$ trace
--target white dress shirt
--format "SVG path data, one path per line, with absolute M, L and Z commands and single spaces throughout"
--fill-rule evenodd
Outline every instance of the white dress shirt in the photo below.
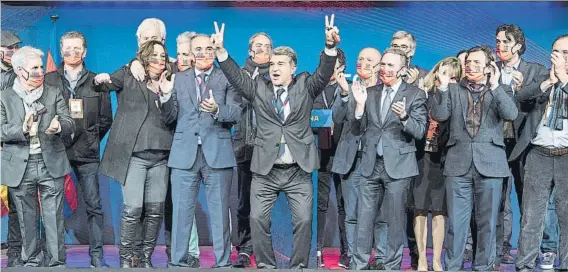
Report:
M 563 125 L 563 130 L 559 131 L 553 129 L 545 125 L 548 121 L 552 106 L 553 101 L 554 91 L 552 91 L 549 98 L 549 102 L 546 107 L 545 112 L 537 130 L 537 135 L 531 140 L 532 144 L 540 146 L 547 148 L 568 148 L 568 119 L 562 119 Z M 565 101 L 560 104 L 564 104 L 567 102 Z

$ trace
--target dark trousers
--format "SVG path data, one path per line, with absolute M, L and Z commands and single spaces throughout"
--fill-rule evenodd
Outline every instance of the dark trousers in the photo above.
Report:
M 535 261 L 539 254 L 543 232 L 545 228 L 545 220 L 550 197 L 554 190 L 556 190 L 555 204 L 558 221 L 559 235 L 558 258 L 560 265 L 557 269 L 568 270 L 568 197 L 568 155 L 558 156 L 549 156 L 541 153 L 537 150 L 533 148 L 529 152 L 526 159 L 525 172 L 525 183 L 523 189 L 523 198 L 521 228 L 518 253 L 516 261 L 516 268 L 520 271 L 533 271 L 535 268 Z
M 354 257 L 355 269 L 359 270 L 368 268 L 368 262 L 370 257 L 372 245 L 372 239 L 370 239 L 375 231 L 375 222 L 376 216 L 380 210 L 387 222 L 387 255 L 384 263 L 386 270 L 399 270 L 401 266 L 404 242 L 403 234 L 406 226 L 406 201 L 408 194 L 408 188 L 411 178 L 399 179 L 393 179 L 387 175 L 384 165 L 383 157 L 377 157 L 376 163 L 372 174 L 364 180 L 360 187 L 360 191 L 359 208 L 357 218 L 357 249 Z
M 330 154 L 323 150 L 322 149 L 321 156 L 322 165 L 318 174 L 317 208 L 317 247 L 318 251 L 321 251 L 324 245 L 324 241 L 327 218 L 327 214 L 330 197 L 331 185 L 332 182 L 336 192 L 336 197 L 338 213 L 337 223 L 338 222 L 340 238 L 340 249 L 341 255 L 347 255 L 347 247 L 346 228 L 345 223 L 346 215 L 344 207 L 344 200 L 342 195 L 341 180 L 339 175 L 331 172 L 331 167 L 333 158 Z
M 558 249 L 559 237 L 559 232 L 558 219 L 555 206 L 556 191 L 557 190 L 553 189 L 548 205 L 547 211 L 545 219 L 545 227 L 542 240 L 541 247 L 541 252 L 544 253 L 551 252 L 556 254 Z
M 230 240 L 229 207 L 229 195 L 231 186 L 233 170 L 232 168 L 211 168 L 207 163 L 202 150 L 200 146 L 197 152 L 196 160 L 193 166 L 189 169 L 181 169 L 173 168 L 171 173 L 173 211 L 171 257 L 170 267 L 188 267 L 189 246 L 198 199 L 199 189 L 202 182 L 206 191 L 207 205 L 210 217 L 211 233 L 215 258 L 215 268 L 231 266 L 230 260 L 231 246 Z
M 500 263 L 504 253 L 508 254 L 511 248 L 510 240 L 512 235 L 513 216 L 512 211 L 511 195 L 513 184 L 514 183 L 518 199 L 518 204 L 520 208 L 522 201 L 523 167 L 520 158 L 512 162 L 509 162 L 509 167 L 511 171 L 512 177 L 503 178 L 503 183 L 501 200 L 497 225 L 496 234 L 497 235 L 496 250 L 497 258 L 496 263 Z M 506 153 L 508 158 L 516 143 L 516 139 L 505 139 Z
M 250 170 L 250 161 L 237 164 L 238 176 L 238 195 L 237 222 L 238 244 L 236 247 L 239 253 L 244 253 L 250 256 L 253 252 L 253 249 L 251 237 L 251 227 L 250 223 L 251 203 L 250 199 L 251 197 L 251 193 L 252 173 Z
M 77 179 L 77 183 L 81 189 L 86 206 L 86 210 L 88 218 L 89 242 L 89 254 L 92 259 L 103 259 L 103 232 L 104 228 L 103 221 L 103 213 L 100 201 L 101 201 L 99 189 L 99 178 L 98 171 L 99 163 L 85 163 L 74 161 L 70 162 Z
M 283 167 L 278 165 L 274 165 L 270 172 L 266 175 L 253 174 L 251 189 L 251 227 L 253 239 L 253 246 L 257 267 L 271 269 L 276 268 L 276 261 L 272 246 L 271 233 L 271 213 L 278 196 L 281 192 L 285 194 L 292 214 L 293 238 L 292 254 L 289 267 L 292 269 L 302 269 L 308 267 L 310 247 L 312 237 L 313 197 L 313 186 L 311 177 L 311 173 L 303 171 L 298 165 L 294 165 Z
M 347 254 L 351 259 L 354 263 L 353 257 L 356 251 L 357 245 L 357 213 L 358 213 L 360 189 L 361 184 L 365 182 L 366 178 L 361 175 L 358 168 L 360 163 L 360 157 L 359 155 L 350 172 L 343 176 L 343 179 L 341 187 L 345 210 L 346 215 L 345 222 L 347 245 L 348 250 Z M 375 217 L 375 223 L 373 236 L 375 253 L 375 263 L 384 263 L 386 259 L 387 243 L 387 224 L 385 216 L 385 213 L 378 209 L 378 213 Z
M 22 247 L 22 237 L 20 231 L 20 226 L 17 212 L 16 208 L 15 201 L 9 191 L 8 194 L 9 203 L 8 226 L 8 232 L 7 243 L 8 247 L 7 252 L 8 258 L 20 258 Z
M 47 265 L 51 267 L 64 266 L 66 262 L 64 240 L 64 218 L 63 211 L 64 177 L 58 178 L 53 178 L 49 173 L 46 167 L 41 154 L 34 154 L 29 157 L 25 173 L 21 182 L 18 186 L 9 188 L 17 212 L 22 240 L 22 253 L 21 258 L 25 267 L 36 267 L 42 265 L 42 261 L 38 219 L 40 214 L 40 210 L 38 200 L 38 190 L 41 198 L 41 208 L 46 240 L 46 246 L 47 252 L 44 252 L 44 258 L 49 258 Z
M 472 232 L 476 231 L 475 262 L 474 260 L 473 269 L 481 271 L 486 271 L 493 270 L 493 266 L 496 258 L 496 227 L 502 187 L 502 178 L 488 177 L 483 176 L 476 170 L 473 162 L 467 174 L 457 177 L 446 176 L 446 190 L 448 214 L 448 228 L 446 238 L 446 247 L 445 262 L 447 271 L 455 271 L 460 270 L 463 260 L 467 237 L 467 233 L 470 225 L 471 214 L 473 209 L 475 213 L 475 228 L 472 228 Z

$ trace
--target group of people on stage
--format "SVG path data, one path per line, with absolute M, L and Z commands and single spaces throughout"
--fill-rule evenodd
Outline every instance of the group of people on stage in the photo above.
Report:
M 136 32 L 138 47 L 135 58 L 112 73 L 95 73 L 86 68 L 87 38 L 78 31 L 67 32 L 59 39 L 63 61 L 56 71 L 44 73 L 43 52 L 30 46 L 20 47 L 21 40 L 11 31 L 1 31 L 1 60 L 2 184 L 9 187 L 9 207 L 8 266 L 65 266 L 63 196 L 65 175 L 74 171 L 85 202 L 88 221 L 91 267 L 106 267 L 103 251 L 103 219 L 98 180 L 99 172 L 122 184 L 123 205 L 119 246 L 120 268 L 153 267 L 151 259 L 163 220 L 165 224 L 168 267 L 199 267 L 199 252 L 195 213 L 201 183 L 205 192 L 216 267 L 250 267 L 253 253 L 257 268 L 277 268 L 271 239 L 271 212 L 279 193 L 284 193 L 292 213 L 293 241 L 290 269 L 308 268 L 312 235 L 312 204 L 317 196 L 317 267 L 324 268 L 322 253 L 331 185 L 336 189 L 341 256 L 338 265 L 347 269 L 400 270 L 406 236 L 413 269 L 421 271 L 462 270 L 465 261 L 471 261 L 474 270 L 498 270 L 501 263 L 515 264 L 518 271 L 533 271 L 542 252 L 541 269 L 568 268 L 568 200 L 554 195 L 568 194 L 568 34 L 557 37 L 552 44 L 551 69 L 522 59 L 527 43 L 520 27 L 506 23 L 495 30 L 496 51 L 481 44 L 440 60 L 430 72 L 413 64 L 417 43 L 415 37 L 406 31 L 396 31 L 387 49 L 362 48 L 356 60 L 356 77 L 349 81 L 345 74 L 348 64 L 345 54 L 338 46 L 341 40 L 334 16 L 325 18 L 325 44 L 315 73 L 298 72 L 296 51 L 286 46 L 274 47 L 270 36 L 262 31 L 251 36 L 244 67 L 239 66 L 224 47 L 225 25 L 214 23 L 214 35 L 185 32 L 177 37 L 177 59 L 170 58 L 165 46 L 166 28 L 161 19 L 144 19 Z M 229 198 L 234 166 L 238 174 L 238 258 L 231 263 Z M 521 230 L 516 260 L 510 255 L 511 223 L 510 194 L 514 183 L 522 213 Z M 312 109 L 332 110 L 333 124 L 330 128 L 310 128 Z M 426 255 L 429 212 L 432 216 L 433 259 L 430 267 Z M 118 108 L 113 119 L 109 92 L 117 93 Z M 110 131 L 101 162 L 99 158 L 100 140 Z M 310 174 L 319 169 L 318 184 L 315 197 Z M 41 209 L 44 233 L 40 238 L 37 224 Z M 442 249 L 445 243 L 445 259 L 442 265 Z

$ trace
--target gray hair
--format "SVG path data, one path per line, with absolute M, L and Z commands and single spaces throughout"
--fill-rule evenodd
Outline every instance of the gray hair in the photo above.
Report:
M 287 56 L 289 57 L 291 62 L 293 65 L 297 65 L 297 55 L 295 51 L 290 47 L 286 46 L 279 46 L 273 50 L 272 55 L 276 55 L 277 56 L 282 55 Z
M 197 35 L 196 32 L 192 32 L 186 31 L 182 33 L 176 38 L 176 42 L 177 44 L 186 43 L 190 43 L 192 38 L 196 35 Z
M 411 51 L 415 50 L 416 48 L 416 38 L 411 34 L 405 31 L 400 30 L 400 31 L 395 32 L 392 37 L 391 41 L 395 39 L 409 39 L 411 42 L 410 47 L 411 45 Z
M 254 34 L 249 38 L 249 50 L 253 49 L 252 48 L 253 42 L 256 37 L 260 36 L 264 36 L 268 38 L 270 42 L 272 48 L 273 42 L 271 38 L 267 33 L 263 32 L 258 32 Z
M 77 31 L 72 31 L 64 34 L 60 39 L 60 47 L 63 48 L 63 41 L 67 39 L 70 39 L 77 38 L 81 40 L 85 49 L 87 48 L 87 43 L 86 39 L 82 33 Z
M 16 69 L 19 67 L 24 67 L 27 63 L 28 60 L 35 57 L 43 58 L 44 54 L 41 50 L 35 48 L 30 46 L 25 46 L 16 51 L 12 57 L 12 66 Z
M 199 33 L 194 34 L 190 39 L 190 42 L 193 42 L 193 40 L 199 37 L 211 38 L 210 37 L 210 36 L 205 34 Z
M 162 39 L 165 40 L 166 36 L 166 29 L 165 25 L 163 21 L 157 18 L 147 18 L 142 21 L 138 27 L 136 34 L 138 40 L 142 39 L 141 38 L 141 34 L 144 30 L 151 29 L 158 29 L 160 33 Z
M 400 49 L 389 47 L 384 52 L 382 56 L 384 57 L 387 53 L 389 53 L 397 55 L 401 58 L 401 62 L 403 67 L 408 65 L 407 64 L 408 59 L 405 53 L 405 52 Z

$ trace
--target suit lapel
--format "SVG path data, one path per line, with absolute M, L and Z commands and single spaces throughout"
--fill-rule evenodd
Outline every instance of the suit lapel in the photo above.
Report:
M 523 86 L 528 80 L 527 74 L 528 75 L 527 67 L 528 69 L 527 64 L 521 57 L 519 65 L 518 70 L 523 76 Z
M 265 89 L 266 93 L 265 94 L 267 98 L 267 105 L 269 114 L 273 116 L 274 118 L 280 122 L 280 119 L 275 110 L 273 102 L 274 102 L 275 96 L 274 91 L 274 87 L 272 83 L 265 85 L 268 87 Z
M 44 90 L 42 95 L 38 100 L 47 110 L 48 106 L 47 101 L 50 101 L 49 97 L 48 99 L 49 93 L 44 85 Z M 46 117 L 47 113 L 46 111 L 45 113 L 40 115 L 38 122 L 40 128 L 41 126 L 45 115 Z M 48 121 L 47 126 L 49 126 L 51 122 L 51 120 L 45 120 L 47 123 Z M 54 115 L 56 114 L 58 113 L 54 113 Z
M 142 93 L 145 99 L 146 104 L 148 101 L 148 92 L 149 90 L 147 86 L 147 82 L 145 81 L 142 82 L 136 81 L 138 85 L 139 89 Z
M 299 92 L 294 88 L 290 88 L 288 91 L 288 99 L 289 101 L 290 113 L 286 119 L 284 123 L 287 123 L 291 116 L 300 108 L 298 104 L 298 97 L 297 97 Z
M 480 129 L 487 117 L 489 110 L 490 109 L 493 102 L 493 96 L 490 89 L 488 90 L 487 90 L 483 97 L 483 106 L 482 110 L 483 112 L 481 118 L 480 125 Z
M 206 91 L 207 92 L 210 90 L 216 90 L 216 88 L 221 77 L 222 73 L 222 71 L 216 67 L 213 67 L 213 69 L 210 75 L 206 85 L 207 86 Z
M 12 90 L 12 98 L 13 102 L 12 103 L 16 109 L 17 112 L 22 122 L 25 120 L 25 109 L 23 100 Z
M 380 127 L 383 127 L 383 122 L 381 122 L 381 113 L 382 105 L 381 101 L 383 93 L 383 89 L 384 85 L 381 84 L 374 93 L 375 97 L 374 109 L 375 109 L 377 120 Z M 369 105 L 365 106 L 368 107 L 369 107 Z
M 393 100 L 391 101 L 391 105 L 389 105 L 390 108 L 393 103 L 395 103 L 401 101 L 407 89 L 407 83 L 404 81 L 402 81 L 397 92 L 396 93 Z M 397 118 L 395 113 L 391 110 L 389 110 L 386 118 L 384 123 L 386 124 L 392 117 Z M 407 100 L 407 104 L 411 102 Z
M 198 108 L 197 101 L 197 90 L 195 72 L 194 68 L 190 68 L 185 74 L 188 78 L 188 80 L 184 82 L 188 84 L 187 88 L 183 88 L 186 89 L 181 91 L 187 91 L 189 95 L 190 99 L 192 103 L 196 109 Z

